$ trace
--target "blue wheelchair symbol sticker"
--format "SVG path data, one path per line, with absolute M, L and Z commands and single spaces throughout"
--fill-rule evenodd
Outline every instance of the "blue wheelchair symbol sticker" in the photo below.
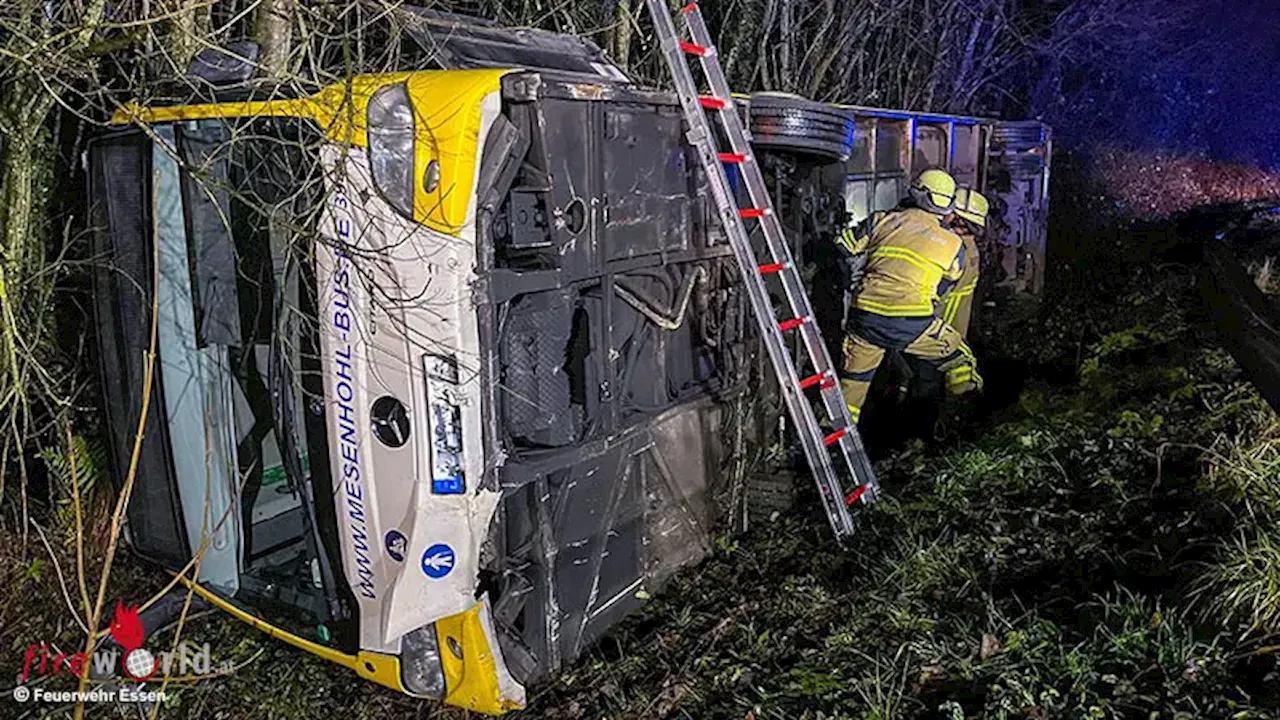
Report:
M 447 544 L 440 543 L 429 547 L 425 552 L 422 558 L 422 570 L 429 578 L 440 579 L 447 575 L 453 568 L 455 560 L 454 550 Z

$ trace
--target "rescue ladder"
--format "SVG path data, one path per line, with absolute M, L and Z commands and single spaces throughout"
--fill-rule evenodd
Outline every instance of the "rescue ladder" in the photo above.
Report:
M 837 375 L 818 327 L 798 268 L 791 254 L 781 222 L 775 214 L 762 174 L 750 147 L 750 136 L 742 121 L 697 3 L 689 3 L 679 13 L 688 31 L 689 41 L 681 40 L 665 0 L 646 0 L 667 65 L 670 69 L 688 126 L 688 140 L 697 150 L 723 226 L 736 257 L 751 304 L 788 408 L 819 489 L 825 510 L 837 540 L 842 542 L 855 532 L 849 507 L 858 501 L 873 502 L 879 487 L 854 422 L 840 392 Z M 783 333 L 799 332 L 814 372 L 803 377 L 786 346 Z M 768 287 L 770 280 L 781 284 L 791 316 L 780 321 L 775 317 Z M 726 172 L 726 166 L 739 168 L 751 206 L 739 207 Z M 825 432 L 805 392 L 817 388 L 834 432 Z M 758 223 L 770 260 L 761 264 L 752 243 L 748 221 Z M 698 57 L 710 92 L 702 95 L 686 57 Z M 710 118 L 718 121 L 729 147 L 718 148 Z

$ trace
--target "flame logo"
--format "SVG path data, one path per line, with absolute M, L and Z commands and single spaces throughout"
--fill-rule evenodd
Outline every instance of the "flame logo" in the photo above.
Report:
M 125 656 L 131 651 L 141 647 L 145 639 L 145 630 L 140 619 L 136 604 L 126 607 L 118 600 L 114 615 L 109 628 L 111 635 L 124 651 Z

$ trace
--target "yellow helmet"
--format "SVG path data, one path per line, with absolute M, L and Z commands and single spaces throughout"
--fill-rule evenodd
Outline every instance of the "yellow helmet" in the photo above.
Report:
M 987 216 L 989 211 L 989 203 L 986 197 L 979 192 L 967 187 L 960 187 L 956 190 L 954 211 L 959 217 L 985 229 Z
M 911 197 L 920 208 L 935 214 L 944 215 L 952 211 L 955 205 L 957 184 L 953 177 L 945 171 L 940 169 L 928 169 L 919 174 L 910 187 L 909 193 Z

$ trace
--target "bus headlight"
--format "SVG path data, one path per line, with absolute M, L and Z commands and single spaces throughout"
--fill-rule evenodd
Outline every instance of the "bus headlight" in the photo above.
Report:
M 375 186 L 391 206 L 398 212 L 412 220 L 414 213 L 415 116 L 405 84 L 399 83 L 380 88 L 370 99 L 367 112 L 367 131 L 371 169 Z
M 434 623 L 413 630 L 402 637 L 401 664 L 401 681 L 405 689 L 415 695 L 443 699 L 446 691 L 445 680 L 435 625 Z

